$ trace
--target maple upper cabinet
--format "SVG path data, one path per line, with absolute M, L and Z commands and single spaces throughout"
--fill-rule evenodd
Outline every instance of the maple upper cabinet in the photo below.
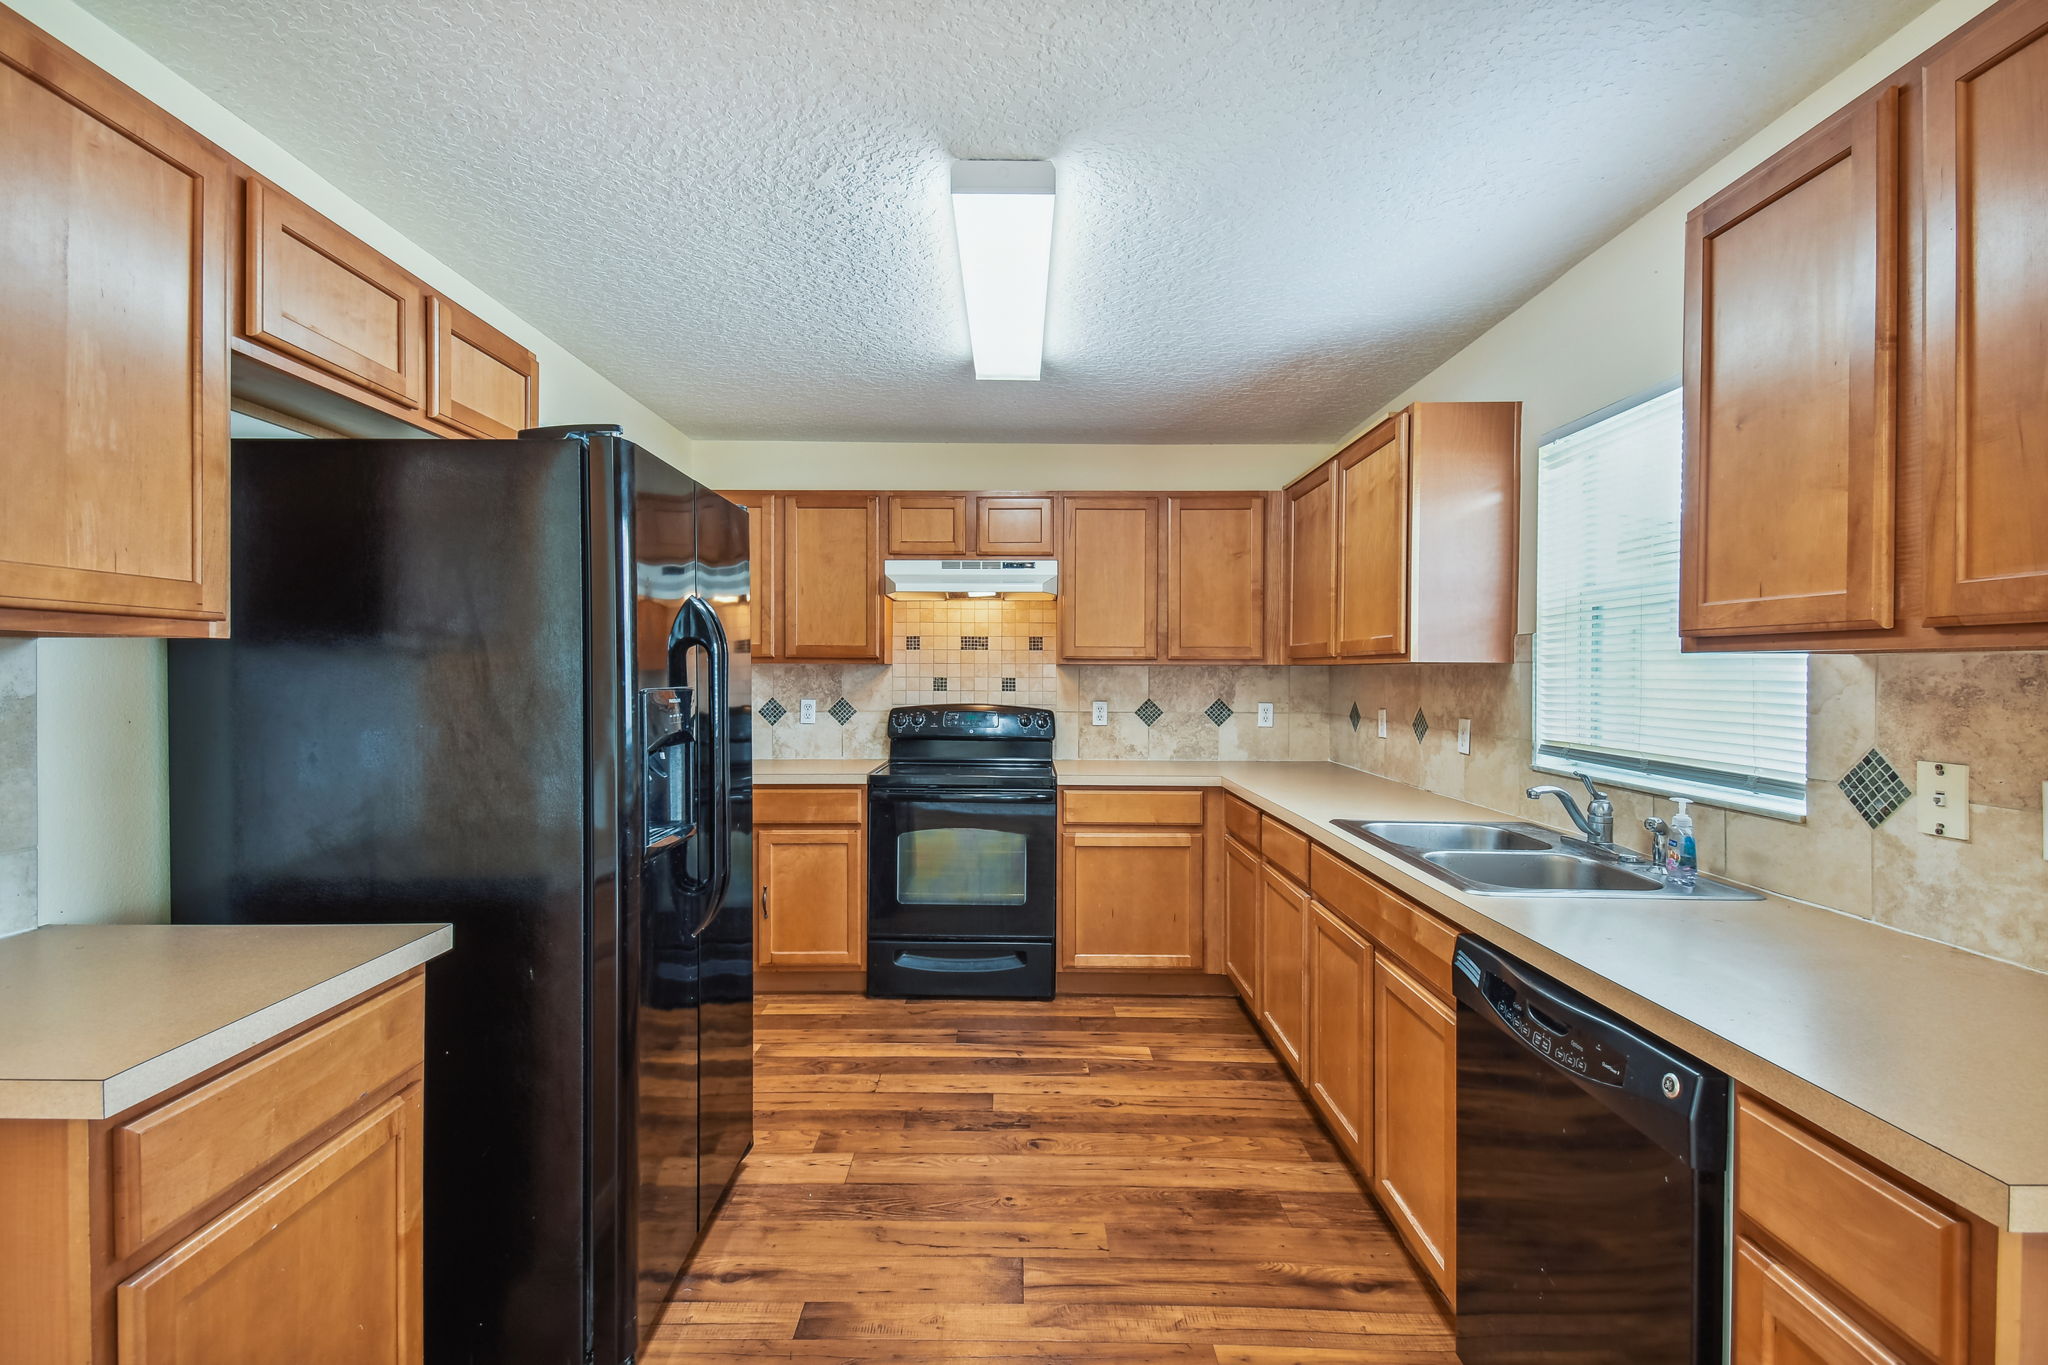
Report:
M 887 495 L 887 552 L 890 557 L 940 556 L 964 556 L 971 552 L 973 496 L 965 493 L 894 493 Z
M 511 438 L 538 424 L 538 362 L 531 351 L 446 298 L 435 295 L 428 299 L 428 393 L 431 415 L 479 438 Z
M 974 495 L 971 511 L 973 527 L 972 552 L 980 556 L 1050 558 L 1057 555 L 1057 505 L 1053 496 L 1038 494 L 981 494 Z
M 1258 493 L 1169 494 L 1165 501 L 1165 658 L 1174 661 L 1261 662 L 1267 657 L 1267 497 Z
M 245 181 L 246 210 L 243 228 L 243 299 L 241 333 L 250 341 L 292 357 L 407 410 L 423 408 L 426 389 L 426 290 L 418 280 L 311 208 L 254 176 Z
M 720 495 L 748 511 L 749 592 L 744 621 L 731 621 L 721 612 L 736 651 L 748 653 L 754 663 L 777 661 L 775 621 L 779 586 L 775 497 L 773 493 L 745 491 L 722 491 Z
M 1160 655 L 1159 571 L 1161 500 L 1157 495 L 1069 495 L 1062 498 L 1062 550 L 1059 614 L 1060 657 L 1063 661 L 1144 662 L 1156 660 Z
M 0 234 L 8 252 L 0 287 L 0 408 L 8 427 L 0 464 L 6 511 L 0 515 L 0 632 L 86 635 L 204 635 L 223 632 L 227 609 L 229 227 L 232 209 L 230 164 L 211 144 L 4 8 L 0 8 Z
M 1326 462 L 1288 486 L 1284 492 L 1289 574 L 1287 606 L 1286 656 L 1289 662 L 1325 661 L 1335 657 L 1336 545 L 1336 518 L 1334 462 Z
M 2048 346 L 2048 94 L 2048 0 L 1998 7 L 1970 26 L 1923 67 L 1925 226 L 1926 490 L 1926 618 L 1934 626 L 2048 623 Z
M 1515 611 L 1520 411 L 1519 403 L 1420 403 L 1388 417 L 1286 489 L 1289 585 L 1287 655 L 1290 661 L 1425 662 L 1512 662 Z
M 1688 217 L 1685 510 L 1680 629 L 1695 636 L 1890 627 L 1893 607 L 1893 487 L 1899 262 L 1898 98 L 1889 88 L 1828 120 Z
M 888 653 L 887 624 L 881 586 L 882 562 L 881 497 L 874 493 L 796 492 L 775 495 L 775 534 L 779 559 L 775 613 L 776 659 L 884 661 Z

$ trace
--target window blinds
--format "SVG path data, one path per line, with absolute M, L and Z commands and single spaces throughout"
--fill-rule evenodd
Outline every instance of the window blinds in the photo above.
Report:
M 1678 630 L 1681 393 L 1675 389 L 1609 413 L 1543 443 L 1538 454 L 1537 616 L 1534 649 L 1536 767 L 1545 771 L 1585 770 L 1608 781 L 1780 814 L 1803 814 L 1806 788 L 1806 655 L 1797 653 L 1681 653 Z

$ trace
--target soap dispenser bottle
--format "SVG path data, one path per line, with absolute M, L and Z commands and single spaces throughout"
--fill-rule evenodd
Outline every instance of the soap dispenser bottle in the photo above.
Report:
M 1692 799 L 1673 798 L 1678 809 L 1669 822 L 1669 834 L 1665 841 L 1665 869 L 1667 886 L 1680 890 L 1691 890 L 1698 885 L 1698 864 L 1694 822 L 1688 811 Z

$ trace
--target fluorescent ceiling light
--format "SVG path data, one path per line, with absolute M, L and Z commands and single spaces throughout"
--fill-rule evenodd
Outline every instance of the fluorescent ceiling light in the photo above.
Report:
M 1038 380 L 1041 374 L 1055 197 L 1053 165 L 1048 161 L 955 161 L 952 176 L 952 201 L 975 372 L 977 380 Z

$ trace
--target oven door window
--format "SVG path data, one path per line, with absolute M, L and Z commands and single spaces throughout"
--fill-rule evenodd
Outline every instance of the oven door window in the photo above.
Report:
M 916 828 L 901 832 L 896 839 L 896 900 L 901 905 L 1021 906 L 1028 896 L 1028 848 L 1025 833 L 1012 829 L 966 827 Z

